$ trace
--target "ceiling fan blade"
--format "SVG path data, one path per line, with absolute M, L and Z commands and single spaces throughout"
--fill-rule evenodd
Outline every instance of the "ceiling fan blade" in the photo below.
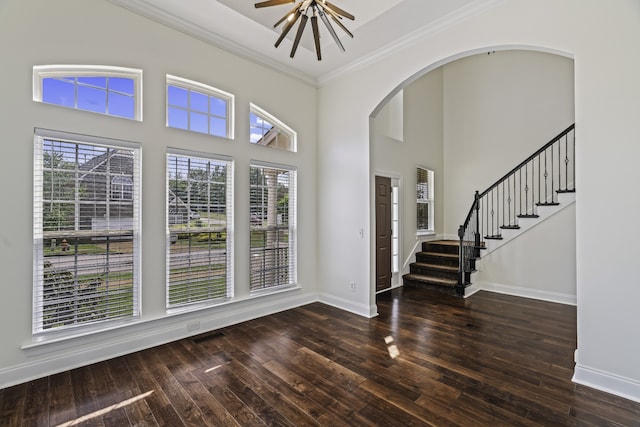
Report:
M 292 3 L 296 0 L 266 0 L 268 1 L 264 1 L 256 3 L 255 4 L 255 8 L 259 8 L 266 7 L 275 6 L 290 3 Z
M 354 21 L 355 17 L 351 14 L 349 13 L 327 1 L 322 0 L 321 3 L 324 6 L 338 14 L 347 18 Z
M 295 38 L 294 43 L 291 50 L 290 57 L 293 58 L 294 56 L 305 28 L 308 18 L 306 14 L 301 16 L 300 24 L 299 25 Z
M 273 25 L 274 28 L 278 27 L 281 23 L 285 21 L 288 17 L 294 14 L 295 14 L 296 11 L 301 8 L 302 4 L 303 3 L 299 3 L 286 14 L 277 22 Z
M 301 15 L 300 10 L 298 10 L 294 15 L 294 17 L 288 22 L 284 26 L 281 34 L 277 40 L 275 44 L 276 49 L 277 48 L 283 40 Z
M 318 23 L 317 16 L 316 17 L 315 14 L 311 18 L 311 22 L 313 33 L 315 43 L 315 47 L 317 55 L 317 59 L 320 61 L 322 58 L 321 53 L 320 40 Z
M 344 53 L 345 49 L 338 37 L 336 33 L 324 12 L 320 10 L 319 13 L 320 16 L 327 29 L 333 38 L 336 43 Z

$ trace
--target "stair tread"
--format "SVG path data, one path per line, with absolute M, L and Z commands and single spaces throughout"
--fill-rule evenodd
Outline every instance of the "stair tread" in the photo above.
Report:
M 457 253 L 455 254 L 436 252 L 428 251 L 420 251 L 419 254 L 421 254 L 429 256 L 434 256 L 448 258 L 454 259 L 452 258 L 458 258 L 459 256 Z
M 403 279 L 418 282 L 438 284 L 445 286 L 454 287 L 457 285 L 457 280 L 440 278 L 419 274 L 410 273 L 403 276 Z
M 457 272 L 458 268 L 453 266 L 449 266 L 436 264 L 424 263 L 420 262 L 411 263 L 417 267 L 434 269 L 441 270 L 445 270 L 451 272 Z
M 537 201 L 536 206 L 557 206 L 560 204 L 557 202 L 538 202 Z
M 520 226 L 518 225 L 503 225 L 499 227 L 502 229 L 508 229 L 515 230 L 520 229 Z

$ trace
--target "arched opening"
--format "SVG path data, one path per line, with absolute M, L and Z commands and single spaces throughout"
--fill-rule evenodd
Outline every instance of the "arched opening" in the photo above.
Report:
M 506 46 L 486 48 L 458 54 L 437 62 L 416 73 L 390 92 L 370 115 L 370 166 L 372 187 L 376 175 L 394 176 L 399 183 L 399 275 L 407 273 L 423 241 L 433 239 L 456 239 L 457 227 L 463 222 L 476 190 L 482 191 L 573 122 L 575 101 L 573 59 L 565 53 L 536 48 Z M 572 207 L 538 230 L 543 232 L 519 238 L 517 251 L 504 250 L 485 263 L 492 266 L 478 278 L 487 289 L 572 304 L 576 304 L 575 211 Z M 420 214 L 416 196 L 416 168 L 433 171 L 433 200 L 434 230 L 426 234 L 419 227 Z M 376 224 L 375 193 L 372 189 L 371 224 Z M 554 241 L 552 250 L 540 248 L 551 235 Z M 372 260 L 376 259 L 375 239 L 372 239 Z M 402 284 L 401 278 L 394 277 L 394 287 Z M 375 281 L 378 274 L 372 271 L 371 276 Z M 379 264 L 372 261 L 372 270 Z

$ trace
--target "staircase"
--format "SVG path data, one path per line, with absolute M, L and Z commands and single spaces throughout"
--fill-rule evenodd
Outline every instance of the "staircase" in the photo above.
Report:
M 404 285 L 437 289 L 452 295 L 465 296 L 466 290 L 471 284 L 471 274 L 476 271 L 476 264 L 484 250 L 492 251 L 575 201 L 575 128 L 572 124 L 501 178 L 482 192 L 476 191 L 468 215 L 458 231 L 459 241 L 446 240 L 423 242 L 421 251 L 416 254 L 416 262 L 410 264 L 410 272 L 402 277 Z
M 422 251 L 415 253 L 416 261 L 410 264 L 410 273 L 403 276 L 403 280 L 404 286 L 410 286 L 437 290 L 452 295 L 456 295 L 456 288 L 458 284 L 459 252 L 459 242 L 452 240 L 439 240 L 435 241 L 422 242 Z

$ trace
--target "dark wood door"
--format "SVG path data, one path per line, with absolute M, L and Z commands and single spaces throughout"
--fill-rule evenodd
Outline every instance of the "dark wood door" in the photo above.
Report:
M 375 176 L 375 183 L 376 228 L 376 291 L 387 289 L 391 287 L 391 283 L 392 273 L 391 268 L 392 252 L 391 248 L 392 240 L 392 227 L 391 216 L 392 208 L 391 179 L 387 177 Z

